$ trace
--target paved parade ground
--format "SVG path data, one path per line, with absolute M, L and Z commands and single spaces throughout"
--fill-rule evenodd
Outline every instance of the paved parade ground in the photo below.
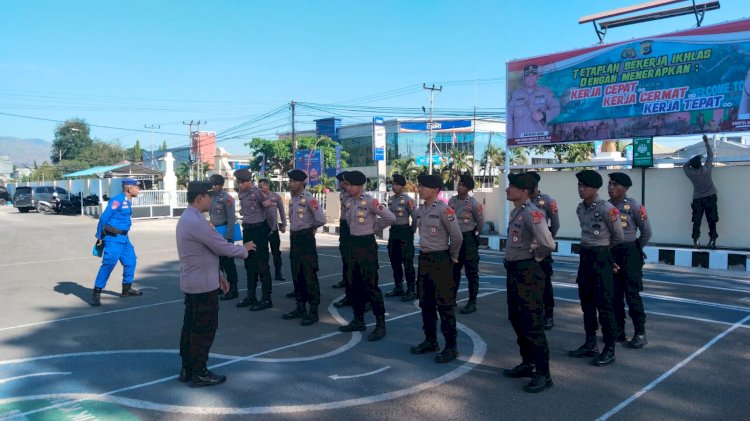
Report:
M 98 308 L 87 305 L 100 259 L 90 256 L 97 220 L 79 216 L 22 214 L 9 207 L 0 208 L 0 418 L 39 419 L 243 419 L 358 420 L 645 419 L 745 419 L 750 411 L 748 392 L 750 368 L 750 281 L 746 272 L 715 271 L 647 265 L 644 276 L 648 345 L 640 351 L 617 345 L 617 362 L 601 369 L 566 355 L 585 341 L 575 282 L 577 261 L 558 259 L 555 264 L 555 328 L 547 333 L 554 387 L 538 395 L 521 390 L 528 379 L 506 379 L 500 372 L 521 362 L 515 336 L 508 321 L 502 253 L 481 253 L 479 312 L 468 315 L 458 314 L 460 359 L 448 364 L 435 364 L 433 355 L 411 355 L 409 348 L 423 340 L 418 304 L 386 297 L 387 335 L 382 341 L 368 342 L 361 333 L 340 333 L 336 327 L 351 320 L 351 308 L 336 309 L 330 304 L 344 293 L 330 286 L 342 279 L 337 236 L 318 233 L 321 295 L 321 322 L 307 328 L 280 316 L 294 308 L 294 301 L 284 296 L 292 290 L 288 259 L 288 236 L 282 235 L 285 282 L 273 281 L 273 308 L 258 313 L 235 307 L 236 300 L 221 303 L 219 327 L 209 363 L 212 371 L 229 376 L 225 385 L 193 389 L 176 380 L 180 365 L 178 350 L 183 307 L 175 240 L 176 219 L 135 220 L 130 235 L 138 256 L 135 287 L 144 291 L 143 297 L 119 298 L 121 266 L 115 269 Z M 384 293 L 392 288 L 393 280 L 384 242 L 380 242 L 380 285 Z M 239 261 L 241 296 L 245 295 L 244 269 Z M 459 293 L 460 307 L 467 297 L 465 278 Z M 375 318 L 366 315 L 369 333 Z M 628 320 L 628 338 L 634 332 Z

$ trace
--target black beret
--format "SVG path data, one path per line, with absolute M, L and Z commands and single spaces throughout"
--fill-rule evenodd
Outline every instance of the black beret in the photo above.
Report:
M 206 181 L 190 181 L 187 187 L 187 191 L 191 193 L 202 194 L 208 194 L 213 187 L 211 183 Z
M 365 184 L 367 180 L 365 174 L 359 171 L 350 171 L 345 173 L 344 177 L 346 182 L 355 186 L 359 186 Z
M 239 169 L 234 172 L 234 175 L 237 180 L 242 181 L 251 181 L 252 179 L 252 175 L 249 170 L 245 169 Z
M 576 176 L 579 181 L 586 186 L 599 189 L 603 184 L 603 179 L 599 173 L 593 170 L 585 170 L 577 173 Z
M 296 169 L 288 172 L 287 175 L 289 176 L 290 180 L 299 181 L 305 181 L 307 178 L 307 174 L 303 171 Z
M 610 179 L 623 186 L 628 188 L 632 186 L 632 181 L 630 177 L 626 174 L 621 172 L 616 172 L 614 173 L 610 173 L 609 175 Z
M 700 155 L 695 155 L 688 161 L 690 166 L 694 167 L 698 167 L 701 165 L 702 161 L 702 156 Z
M 436 175 L 422 174 L 418 176 L 418 183 L 423 186 L 428 188 L 432 188 L 443 189 L 443 182 L 440 176 Z
M 393 182 L 393 184 L 397 184 L 403 186 L 407 185 L 406 184 L 406 180 L 405 177 L 399 174 L 393 174 L 392 178 Z
M 210 176 L 209 181 L 210 181 L 212 185 L 224 185 L 225 181 L 224 177 L 219 174 L 214 174 Z
M 475 183 L 472 175 L 470 174 L 462 174 L 460 177 L 460 182 L 462 183 L 471 190 L 473 190 L 475 186 Z
M 532 176 L 527 173 L 510 173 L 508 176 L 509 183 L 513 186 L 520 189 L 528 189 L 530 192 L 537 188 L 537 183 L 533 176 Z
M 528 171 L 527 173 L 535 179 L 537 183 L 541 180 L 541 176 L 535 171 Z
M 342 171 L 336 175 L 336 179 L 339 181 L 346 181 L 345 178 L 346 175 L 348 171 Z
M 538 65 L 532 64 L 525 66 L 523 73 L 524 77 L 529 75 L 530 74 L 539 74 Z

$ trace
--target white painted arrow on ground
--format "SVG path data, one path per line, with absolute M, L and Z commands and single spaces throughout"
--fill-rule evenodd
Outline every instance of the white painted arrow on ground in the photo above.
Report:
M 354 378 L 363 377 L 380 373 L 381 372 L 385 371 L 391 368 L 391 366 L 386 366 L 379 369 L 370 372 L 354 375 L 346 376 L 332 375 L 328 377 L 332 379 L 334 380 Z

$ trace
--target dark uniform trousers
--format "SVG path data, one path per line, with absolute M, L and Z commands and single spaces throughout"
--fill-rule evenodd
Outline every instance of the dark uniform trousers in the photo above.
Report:
M 612 250 L 615 263 L 620 267 L 619 271 L 614 274 L 614 310 L 618 333 L 624 333 L 625 319 L 624 301 L 626 301 L 629 309 L 629 314 L 637 333 L 645 333 L 645 321 L 646 317 L 642 299 L 639 292 L 643 290 L 642 274 L 643 260 L 641 252 L 635 242 L 617 244 Z
M 582 247 L 580 251 L 580 260 L 577 279 L 579 297 L 584 317 L 584 327 L 587 336 L 595 336 L 597 329 L 597 311 L 605 345 L 615 346 L 614 336 L 616 329 L 613 306 L 614 297 L 613 258 L 608 246 L 593 246 L 591 247 Z
M 224 256 L 220 256 L 220 266 L 221 270 L 225 273 L 227 277 L 227 281 L 232 285 L 236 285 L 238 282 L 238 276 L 234 258 Z M 234 241 L 226 240 L 231 243 Z
M 544 329 L 544 321 L 545 309 L 543 298 L 545 287 L 545 275 L 540 265 L 533 258 L 524 260 L 504 262 L 507 274 L 507 293 L 508 317 L 516 335 L 523 363 L 535 365 L 538 374 L 549 374 L 549 348 Z
M 243 224 L 243 243 L 253 241 L 256 245 L 256 251 L 250 251 L 245 261 L 246 272 L 248 291 L 249 296 L 254 296 L 256 288 L 257 278 L 260 277 L 262 289 L 262 299 L 271 299 L 271 282 L 270 269 L 268 261 L 269 257 L 268 248 L 268 241 L 270 229 L 266 222 L 252 224 Z
M 350 291 L 350 297 L 352 301 L 354 315 L 361 318 L 364 314 L 366 301 L 370 301 L 374 316 L 384 316 L 385 311 L 382 292 L 378 285 L 378 269 L 377 244 L 374 235 L 350 236 L 348 241 L 350 248 L 347 255 L 349 278 L 351 282 Z
M 453 279 L 456 291 L 459 290 L 462 267 L 465 271 L 466 277 L 468 281 L 469 297 L 470 300 L 476 300 L 479 288 L 479 258 L 478 247 L 479 245 L 478 238 L 473 231 L 462 232 L 463 236 L 463 242 L 461 246 L 458 259 L 458 263 L 453 265 L 452 269 Z
M 444 336 L 447 348 L 457 348 L 457 334 L 455 310 L 456 304 L 456 294 L 457 287 L 451 274 L 452 262 L 448 251 L 438 251 L 436 252 L 421 252 L 418 261 L 417 293 L 419 300 L 419 305 L 422 311 L 423 329 L 427 340 L 435 342 L 437 340 L 436 327 L 438 314 L 441 321 L 441 331 Z
M 551 256 L 548 256 L 538 263 L 544 273 L 545 283 L 543 298 L 544 306 L 545 310 L 544 314 L 547 319 L 553 317 L 554 301 L 554 296 L 552 283 L 553 267 L 554 262 Z
M 180 354 L 183 367 L 198 370 L 204 369 L 209 356 L 209 351 L 213 343 L 218 324 L 218 313 L 219 309 L 218 296 L 218 290 L 210 292 L 197 294 L 185 294 L 184 306 L 185 304 L 183 323 L 180 342 Z
M 280 273 L 282 266 L 282 259 L 280 249 L 280 238 L 279 229 L 275 229 L 271 234 L 268 241 L 275 269 L 275 273 Z
M 388 253 L 390 261 L 392 265 L 394 281 L 397 287 L 401 286 L 405 276 L 407 288 L 414 288 L 415 284 L 416 275 L 413 263 L 415 251 L 414 242 L 414 234 L 410 225 L 394 225 L 390 228 L 388 244 Z
M 339 248 L 342 259 L 342 268 L 343 280 L 345 284 L 345 290 L 346 296 L 350 296 L 349 294 L 351 286 L 351 280 L 350 276 L 348 255 L 350 251 L 349 239 L 351 235 L 347 221 L 341 218 L 340 223 Z
M 301 303 L 309 303 L 317 306 L 320 302 L 320 291 L 317 273 L 319 269 L 316 242 L 312 230 L 300 230 L 291 232 L 290 237 L 291 242 L 290 249 L 290 260 L 292 276 L 295 291 L 297 291 L 297 301 Z
M 717 239 L 718 235 L 716 229 L 716 224 L 719 220 L 717 201 L 717 195 L 713 193 L 713 195 L 693 200 L 691 204 L 692 212 L 692 221 L 693 225 L 692 232 L 692 238 L 697 240 L 700 236 L 700 231 L 703 215 L 705 213 L 709 229 L 709 235 L 710 239 Z

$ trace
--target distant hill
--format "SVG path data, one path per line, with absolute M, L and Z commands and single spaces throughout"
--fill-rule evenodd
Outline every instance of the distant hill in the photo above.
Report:
M 7 136 L 0 136 L 0 155 L 8 155 L 14 164 L 32 167 L 35 161 L 40 165 L 45 161 L 50 161 L 50 155 L 52 144 L 46 140 L 33 138 L 31 139 L 23 139 Z

